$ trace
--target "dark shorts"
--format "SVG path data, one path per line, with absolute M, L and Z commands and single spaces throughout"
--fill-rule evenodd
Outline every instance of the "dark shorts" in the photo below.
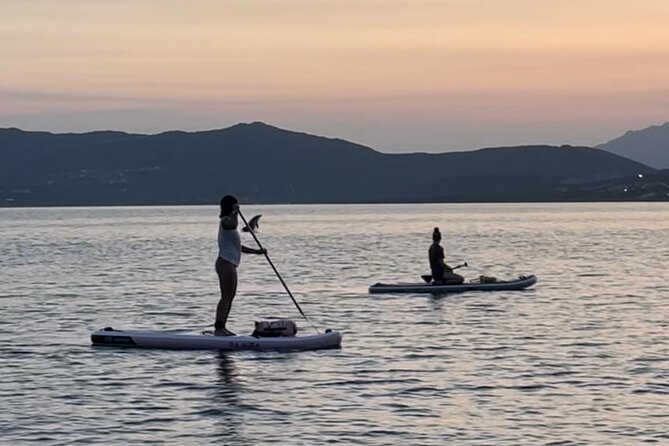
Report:
M 215 268 L 217 273 L 222 294 L 228 294 L 232 293 L 234 295 L 237 285 L 237 269 L 235 265 L 219 257 L 216 260 Z
M 218 256 L 216 261 L 215 266 L 217 273 L 231 270 L 231 268 L 235 270 L 236 272 L 237 267 L 233 264 L 226 260 Z

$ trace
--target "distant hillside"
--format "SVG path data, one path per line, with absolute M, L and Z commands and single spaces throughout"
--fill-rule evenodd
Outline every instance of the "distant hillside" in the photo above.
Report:
M 81 134 L 53 134 L 45 132 L 27 132 L 16 129 L 0 129 L 0 204 L 8 206 L 50 205 L 173 204 L 214 204 L 222 193 L 235 193 L 245 202 L 268 203 L 426 202 L 604 200 L 613 198 L 599 192 L 585 191 L 576 197 L 571 192 L 575 186 L 655 172 L 652 168 L 601 150 L 583 147 L 560 147 L 540 146 L 491 148 L 474 151 L 437 154 L 385 154 L 354 143 L 284 130 L 261 123 L 235 125 L 225 129 L 191 133 L 174 131 L 153 135 L 128 134 L 121 132 L 97 132 Z
M 622 136 L 605 143 L 598 146 L 598 148 L 632 159 L 653 167 L 662 169 L 669 168 L 669 122 L 662 125 L 652 126 L 642 130 L 628 131 Z
M 590 197 L 596 200 L 598 196 L 601 199 L 619 201 L 669 201 L 669 169 L 666 169 L 647 174 L 641 174 L 625 177 L 605 180 L 568 187 L 564 189 L 565 196 L 565 200 L 580 200 L 584 197 Z

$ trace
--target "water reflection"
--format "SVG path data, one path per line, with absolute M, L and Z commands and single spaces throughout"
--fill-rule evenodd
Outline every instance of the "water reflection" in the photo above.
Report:
M 216 409 L 217 420 L 215 422 L 218 427 L 216 436 L 225 440 L 226 444 L 248 444 L 249 442 L 243 437 L 242 411 L 240 407 L 240 394 L 243 390 L 239 380 L 239 374 L 233 358 L 221 352 L 217 356 L 218 365 L 217 370 L 217 384 L 213 404 Z

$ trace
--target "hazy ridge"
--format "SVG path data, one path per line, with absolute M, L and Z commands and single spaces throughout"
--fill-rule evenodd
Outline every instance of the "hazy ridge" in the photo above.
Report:
M 530 146 L 489 148 L 466 152 L 389 154 L 339 139 L 326 138 L 282 129 L 256 122 L 236 125 L 225 129 L 197 132 L 172 131 L 154 135 L 131 134 L 111 131 L 58 134 L 7 129 L 0 129 L 0 204 L 7 206 L 53 205 L 169 204 L 194 204 L 215 203 L 222 192 L 235 193 L 246 202 L 289 203 L 566 201 L 643 199 L 663 199 L 661 187 L 659 194 L 632 195 L 627 185 L 638 180 L 638 174 L 651 178 L 656 169 L 635 161 L 595 148 L 563 146 Z
M 623 135 L 608 142 L 597 146 L 599 148 L 640 162 L 656 168 L 665 169 L 669 168 L 669 122 L 659 125 L 651 126 L 641 130 L 630 130 Z

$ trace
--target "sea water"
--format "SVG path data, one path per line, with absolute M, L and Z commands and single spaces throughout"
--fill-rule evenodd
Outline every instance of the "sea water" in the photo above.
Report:
M 90 332 L 99 328 L 200 330 L 211 328 L 219 292 L 214 268 L 218 214 L 216 207 L 139 207 L 0 209 L 0 444 L 142 444 L 319 445 L 329 443 L 372 445 L 405 444 L 428 445 L 669 444 L 669 204 L 585 204 L 529 204 L 241 206 L 247 218 L 262 213 L 258 236 L 306 313 L 322 328 L 340 329 L 344 336 L 342 349 L 307 352 L 240 352 L 129 350 L 90 346 Z M 376 282 L 420 281 L 420 275 L 429 272 L 427 254 L 433 228 L 440 227 L 448 263 L 468 262 L 469 268 L 458 270 L 469 280 L 484 274 L 504 279 L 535 273 L 540 280 L 533 289 L 517 292 L 473 292 L 451 295 L 368 295 L 367 287 Z M 254 321 L 276 316 L 294 318 L 304 333 L 311 332 L 262 256 L 245 255 L 239 270 L 239 286 L 228 327 L 239 334 L 250 334 Z M 243 233 L 243 243 L 253 247 L 253 239 Z

